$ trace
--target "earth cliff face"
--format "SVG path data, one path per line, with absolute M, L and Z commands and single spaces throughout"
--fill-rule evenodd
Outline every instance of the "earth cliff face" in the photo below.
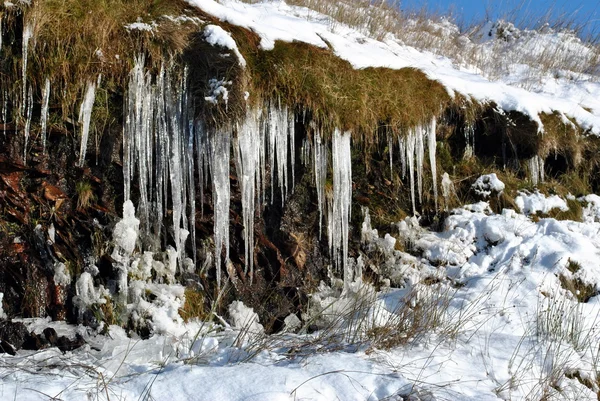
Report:
M 266 200 L 253 211 L 255 241 L 248 256 L 254 260 L 254 274 L 247 272 L 242 181 L 233 156 L 229 166 L 230 205 L 229 212 L 229 260 L 214 268 L 214 187 L 193 171 L 195 215 L 188 228 L 195 228 L 195 243 L 187 239 L 184 252 L 194 264 L 176 272 L 175 281 L 187 287 L 188 302 L 196 302 L 195 315 L 206 315 L 213 307 L 221 311 L 233 299 L 240 299 L 255 309 L 268 332 L 279 331 L 286 316 L 305 311 L 309 293 L 323 280 L 332 281 L 330 250 L 327 239 L 327 212 L 321 220 L 313 159 L 309 150 L 320 127 L 329 127 L 327 108 L 335 111 L 336 99 L 320 99 L 319 85 L 313 80 L 311 57 L 329 60 L 331 69 L 350 67 L 336 65 L 326 51 L 299 45 L 281 45 L 270 52 L 257 49 L 257 38 L 252 32 L 222 24 L 232 31 L 250 66 L 241 69 L 236 58 L 223 49 L 206 43 L 203 27 L 214 20 L 199 13 L 177 56 L 169 56 L 171 43 L 146 43 L 141 32 L 128 33 L 129 49 L 117 59 L 127 64 L 119 70 L 90 71 L 87 78 L 103 74 L 97 93 L 84 163 L 80 165 L 83 122 L 76 117 L 88 80 L 58 83 L 79 88 L 66 97 L 55 91 L 45 107 L 44 82 L 49 68 L 43 53 L 32 53 L 26 70 L 27 45 L 34 46 L 35 34 L 43 41 L 43 25 L 24 36 L 36 5 L 16 10 L 4 10 L 3 51 L 8 57 L 2 64 L 3 111 L 0 132 L 0 290 L 3 310 L 9 318 L 43 316 L 98 326 L 100 322 L 117 323 L 148 334 L 150 328 L 132 323 L 116 301 L 120 278 L 114 254 L 113 228 L 120 217 L 125 198 L 126 104 L 131 89 L 128 70 L 140 53 L 148 57 L 144 65 L 153 86 L 168 63 L 188 89 L 191 125 L 200 122 L 209 130 L 227 126 L 235 141 L 247 108 L 267 111 L 269 104 L 287 105 L 293 126 L 286 168 L 291 190 L 285 198 L 273 182 L 262 183 L 260 199 Z M 559 191 L 571 190 L 569 180 L 576 181 L 582 191 L 593 188 L 597 144 L 592 139 L 568 140 L 570 132 L 551 115 L 544 117 L 557 125 L 545 138 L 538 135 L 536 124 L 517 112 L 502 113 L 493 105 L 478 105 L 458 99 L 430 98 L 414 97 L 426 109 L 440 110 L 434 139 L 438 173 L 449 172 L 456 183 L 455 196 L 463 200 L 476 199 L 467 179 L 488 170 L 501 171 L 514 190 L 531 184 L 527 162 L 541 156 L 543 169 L 555 180 L 548 185 Z M 352 135 L 352 210 L 349 237 L 350 256 L 370 258 L 360 246 L 361 206 L 370 208 L 374 227 L 389 230 L 388 222 L 400 220 L 417 209 L 424 224 L 437 228 L 453 200 L 434 197 L 432 175 L 423 175 L 423 198 L 412 205 L 409 179 L 398 169 L 389 169 L 394 152 L 409 127 L 391 127 L 395 111 L 393 105 L 378 105 L 390 115 L 368 115 L 373 121 L 362 122 L 350 113 L 332 116 L 332 121 L 363 128 Z M 91 273 L 94 285 L 107 290 L 105 301 L 84 311 L 73 302 L 80 289 L 76 283 L 83 273 Z M 165 199 L 160 242 L 163 251 L 177 246 L 172 220 L 177 205 Z M 410 70 L 401 72 L 408 91 L 421 84 L 436 94 L 439 88 L 420 73 Z M 398 79 L 391 71 L 372 68 L 364 73 L 373 79 Z M 142 195 L 135 171 L 130 177 L 132 202 L 138 204 Z M 323 185 L 326 206 L 333 202 L 333 184 L 329 177 Z M 200 147 L 191 147 L 190 160 L 199 160 Z M 508 198 L 498 197 L 496 208 L 510 206 Z M 166 253 L 155 252 L 155 261 L 167 263 Z M 264 167 L 266 174 L 280 173 L 275 164 Z M 246 102 L 249 87 L 261 95 Z M 353 105 L 340 99 L 340 110 L 349 111 Z M 285 79 L 305 71 L 304 81 Z M 588 158 L 592 168 L 581 169 L 580 160 Z M 165 193 L 174 194 L 176 187 L 165 183 Z M 215 282 L 219 268 L 226 284 Z M 145 249 L 139 242 L 135 250 L 140 256 Z M 157 58 L 155 46 L 165 51 Z M 325 168 L 331 178 L 331 162 Z M 214 79 L 223 84 L 215 88 Z

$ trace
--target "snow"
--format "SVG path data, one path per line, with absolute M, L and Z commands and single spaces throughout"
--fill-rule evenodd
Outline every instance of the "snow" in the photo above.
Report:
M 503 191 L 505 187 L 504 182 L 500 181 L 495 173 L 491 173 L 479 177 L 472 186 L 475 193 L 485 198 L 489 197 L 493 193 L 499 194 Z
M 68 270 L 65 264 L 57 261 L 54 265 L 54 281 L 56 285 L 68 286 L 71 282 L 71 278 Z
M 22 320 L 30 330 L 40 333 L 45 327 L 54 327 L 60 335 L 83 335 L 88 345 L 64 355 L 57 350 L 19 351 L 16 356 L 0 355 L 0 374 L 4 376 L 0 393 L 9 399 L 18 393 L 29 399 L 48 399 L 42 393 L 68 400 L 162 398 L 178 400 L 193 399 L 262 400 L 300 399 L 313 400 L 377 400 L 413 397 L 454 400 L 539 399 L 549 392 L 554 399 L 594 400 L 596 393 L 570 377 L 575 372 L 582 377 L 596 377 L 599 311 L 598 295 L 581 304 L 561 283 L 562 278 L 579 280 L 600 289 L 600 268 L 596 263 L 600 250 L 600 221 L 577 222 L 549 219 L 536 220 L 510 209 L 494 215 L 486 201 L 452 210 L 438 233 L 420 227 L 414 216 L 397 223 L 400 236 L 381 235 L 371 227 L 368 210 L 363 210 L 361 257 L 348 259 L 348 265 L 373 268 L 384 284 L 378 289 L 358 278 L 349 283 L 333 282 L 331 287 L 322 283 L 310 298 L 307 312 L 301 319 L 292 314 L 285 319 L 286 332 L 266 335 L 255 311 L 237 300 L 229 305 L 227 317 L 215 316 L 215 322 L 183 321 L 176 313 L 183 303 L 184 289 L 180 286 L 131 281 L 129 298 L 138 300 L 127 308 L 154 329 L 154 335 L 144 341 L 116 326 L 108 326 L 109 336 L 97 335 L 92 329 L 44 320 Z M 103 303 L 102 288 L 94 288 L 91 274 L 83 272 L 77 284 L 77 302 L 82 305 Z M 397 249 L 397 242 L 409 239 L 414 246 L 413 255 Z M 400 342 L 388 349 L 377 345 L 395 339 Z M 589 195 L 587 205 L 599 205 L 597 196 Z M 143 298 L 147 291 L 156 299 L 151 303 Z M 382 330 L 387 334 L 379 340 L 372 335 Z M 306 324 L 313 324 L 313 334 L 305 333 Z M 574 261 L 580 270 L 568 269 Z
M 213 46 L 220 46 L 228 49 L 234 52 L 234 53 L 238 59 L 240 66 L 244 67 L 246 66 L 246 62 L 244 58 L 241 53 L 240 53 L 236 44 L 230 33 L 226 32 L 224 29 L 219 26 L 215 25 L 207 25 L 204 29 L 204 37 L 207 43 Z
M 265 1 L 252 4 L 242 3 L 236 0 L 187 0 L 190 4 L 223 21 L 250 29 L 261 38 L 261 48 L 271 50 L 277 40 L 289 42 L 298 41 L 324 48 L 331 46 L 335 54 L 351 63 L 355 68 L 382 67 L 397 69 L 410 67 L 420 69 L 430 78 L 438 81 L 445 86 L 450 94 L 458 93 L 481 102 L 495 102 L 502 110 L 522 112 L 538 124 L 539 129 L 543 132 L 543 125 L 538 114 L 557 111 L 567 117 L 574 118 L 582 128 L 600 135 L 600 84 L 584 77 L 576 80 L 549 75 L 541 78 L 527 90 L 518 85 L 530 75 L 528 70 L 523 70 L 516 76 L 508 75 L 496 82 L 480 75 L 481 70 L 475 67 L 456 67 L 452 60 L 405 45 L 391 34 L 387 34 L 380 42 L 338 22 L 332 23 L 329 18 L 316 12 L 310 12 L 305 8 L 291 6 L 282 1 Z M 536 42 L 532 39 L 527 42 L 531 48 L 544 50 L 544 43 Z
M 537 191 L 533 193 L 519 192 L 519 195 L 515 198 L 515 202 L 523 214 L 534 214 L 538 212 L 546 214 L 554 209 L 558 209 L 562 211 L 568 211 L 569 209 L 565 200 L 557 195 L 553 195 L 548 197 Z

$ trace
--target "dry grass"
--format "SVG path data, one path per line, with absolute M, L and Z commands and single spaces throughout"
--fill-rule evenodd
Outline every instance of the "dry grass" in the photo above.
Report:
M 273 51 L 260 52 L 253 58 L 250 66 L 256 93 L 260 93 L 264 99 L 278 99 L 290 105 L 301 105 L 311 112 L 313 119 L 324 128 L 324 133 L 332 132 L 334 127 L 353 131 L 356 139 L 361 139 L 365 142 L 374 141 L 378 126 L 383 125 L 396 132 L 422 123 L 439 114 L 451 101 L 442 85 L 427 78 L 422 72 L 412 69 L 393 70 L 382 68 L 371 68 L 356 70 L 347 62 L 335 56 L 331 51 L 300 43 L 289 43 L 277 42 Z
M 189 287 L 185 289 L 185 302 L 183 306 L 179 311 L 180 315 L 186 322 L 193 318 L 198 318 L 202 320 L 206 320 L 210 315 L 210 313 L 206 311 L 205 304 L 205 295 L 202 291 Z
M 96 81 L 99 75 L 103 75 L 103 82 L 115 82 L 123 84 L 135 55 L 139 53 L 147 53 L 150 65 L 157 66 L 164 60 L 180 55 L 187 45 L 189 35 L 198 30 L 199 19 L 176 19 L 182 15 L 187 15 L 186 4 L 183 0 L 157 0 L 153 1 L 135 0 L 81 0 L 47 0 L 32 2 L 30 6 L 24 2 L 4 10 L 4 28 L 19 33 L 19 26 L 31 26 L 33 34 L 29 42 L 27 80 L 33 89 L 34 99 L 41 98 L 41 94 L 37 92 L 48 78 L 51 83 L 51 108 L 61 107 L 63 119 L 76 115 L 75 108 L 81 98 L 84 87 L 88 81 Z M 4 70 L 20 77 L 21 63 L 21 50 L 19 46 L 3 47 L 5 53 Z M 154 28 L 150 31 L 135 29 L 127 29 L 125 25 L 142 22 Z M 22 85 L 20 80 L 15 83 L 15 93 Z

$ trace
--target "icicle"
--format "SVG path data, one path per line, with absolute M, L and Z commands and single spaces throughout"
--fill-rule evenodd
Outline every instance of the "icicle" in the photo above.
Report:
M 288 161 L 291 155 L 292 181 L 293 186 L 294 174 L 295 155 L 294 138 L 294 126 L 293 113 L 289 112 L 287 106 L 279 107 L 275 107 L 274 102 L 270 102 L 268 117 L 268 158 L 271 169 L 271 203 L 273 202 L 274 196 L 274 171 L 276 166 L 278 182 L 282 195 L 282 204 L 284 204 L 289 189 L 288 182 Z
M 391 132 L 388 132 L 387 137 L 388 135 L 388 149 L 389 153 L 390 171 L 390 177 L 392 180 L 393 176 L 393 136 Z
M 437 123 L 434 117 L 427 128 L 428 140 L 428 146 L 429 160 L 431 168 L 432 176 L 435 207 L 436 213 L 438 208 L 438 196 L 437 175 L 436 152 L 436 127 Z
M 308 137 L 304 137 L 302 142 L 301 155 L 301 161 L 303 166 L 307 167 L 311 161 L 311 155 L 312 147 L 310 139 Z
M 2 16 L 0 16 L 0 51 L 1 51 L 3 43 L 2 42 Z
M 27 156 L 28 142 L 30 134 L 31 121 L 32 117 L 33 101 L 32 89 L 30 86 L 27 97 L 26 112 L 26 119 L 24 131 L 24 135 L 25 139 L 24 144 L 24 156 L 23 161 L 26 166 L 27 162 Z
M 50 89 L 50 82 L 49 78 L 46 78 L 44 88 L 42 94 L 42 98 L 41 121 L 41 131 L 43 152 L 44 156 L 46 153 L 46 147 L 47 127 L 48 109 L 49 105 Z
M 196 141 L 197 157 L 198 181 L 200 185 L 200 192 L 201 212 L 202 216 L 204 212 L 203 206 L 204 200 L 204 187 L 208 185 L 208 181 L 210 166 L 210 160 L 208 140 L 207 134 L 202 122 L 200 120 L 196 122 L 195 129 L 196 133 L 195 138 Z
M 344 273 L 344 288 L 347 290 L 353 278 L 353 272 L 348 262 L 348 249 L 349 219 L 351 212 L 352 180 L 351 173 L 351 163 L 350 132 L 346 132 L 342 135 L 337 128 L 334 132 L 332 144 L 333 168 L 333 205 L 331 215 L 331 219 L 329 223 L 330 229 L 329 235 L 330 241 L 331 254 L 334 261 L 334 265 L 338 271 L 342 268 Z
M 85 161 L 91 116 L 93 106 L 95 99 L 96 83 L 92 82 L 87 82 L 85 95 L 80 107 L 79 117 L 79 121 L 82 125 L 82 130 L 80 148 L 79 161 L 78 163 L 79 167 L 83 167 Z
M 244 122 L 238 128 L 237 142 L 234 146 L 236 165 L 241 192 L 243 217 L 245 250 L 245 273 L 250 275 L 250 283 L 252 283 L 254 271 L 253 262 L 254 236 L 254 222 L 256 191 L 257 185 L 260 186 L 260 142 L 261 142 L 258 116 L 256 112 L 248 111 Z
M 545 178 L 544 163 L 544 159 L 537 155 L 532 158 L 528 160 L 528 164 L 530 173 L 530 178 L 534 186 L 537 186 L 540 182 L 544 182 Z
M 163 226 L 163 219 L 169 207 L 172 213 L 172 236 L 175 242 L 178 268 L 183 269 L 185 260 L 185 244 L 191 233 L 191 242 L 195 244 L 195 189 L 193 153 L 195 144 L 199 146 L 202 135 L 196 137 L 194 127 L 188 116 L 189 105 L 186 70 L 182 77 L 174 78 L 162 66 L 154 84 L 152 75 L 144 70 L 145 59 L 141 56 L 136 58 L 134 67 L 130 73 L 127 98 L 125 104 L 124 145 L 124 161 L 123 165 L 125 193 L 125 199 L 130 200 L 132 187 L 131 182 L 136 176 L 139 190 L 138 213 L 141 222 L 140 229 L 144 245 L 152 249 L 166 246 L 166 237 Z M 199 147 L 198 152 L 199 158 L 203 154 Z
M 403 138 L 399 137 L 399 155 L 401 163 L 401 167 L 402 179 L 406 179 L 407 166 L 407 162 L 406 158 L 407 154 L 406 147 L 406 138 Z
M 326 145 L 322 143 L 321 137 L 319 131 L 315 129 L 314 140 L 314 163 L 315 181 L 317 192 L 319 215 L 319 240 L 321 239 L 323 214 L 325 210 L 325 189 L 327 170 L 327 163 L 328 157 Z
M 463 129 L 465 140 L 466 145 L 463 157 L 465 159 L 469 159 L 474 156 L 475 144 L 475 129 L 472 123 L 466 123 Z
M 415 147 L 415 153 L 417 176 L 417 184 L 418 188 L 419 202 L 422 203 L 423 172 L 424 156 L 424 137 L 425 131 L 422 126 L 419 126 L 414 130 L 415 134 L 415 138 L 416 142 Z
M 4 90 L 3 97 L 2 116 L 4 125 L 3 127 L 3 131 L 5 138 L 6 136 L 6 126 L 8 122 L 8 94 L 6 90 Z
M 287 112 L 288 123 L 287 132 L 289 139 L 289 154 L 291 173 L 292 177 L 291 184 L 291 191 L 293 194 L 295 182 L 295 127 L 294 110 Z M 286 166 L 287 162 L 288 157 L 286 157 Z
M 215 263 L 217 284 L 221 286 L 221 255 L 224 245 L 225 249 L 225 264 L 229 259 L 229 219 L 230 197 L 229 165 L 230 161 L 230 131 L 226 130 L 211 132 L 209 136 L 211 169 L 213 190 L 214 220 Z
M 22 43 L 22 101 L 22 111 L 24 112 L 27 105 L 27 74 L 28 52 L 28 47 L 29 41 L 33 34 L 33 24 L 30 20 L 25 26 L 23 30 Z
M 411 196 L 413 215 L 416 214 L 415 184 L 415 166 L 414 162 L 415 156 L 415 143 L 416 143 L 414 130 L 409 130 L 408 135 L 400 140 L 401 148 L 404 147 L 406 155 L 406 164 L 408 168 Z

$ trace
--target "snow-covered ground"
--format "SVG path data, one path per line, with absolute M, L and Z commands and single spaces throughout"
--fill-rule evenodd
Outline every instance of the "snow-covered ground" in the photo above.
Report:
M 119 327 L 111 325 L 107 335 L 96 335 L 91 329 L 42 320 L 24 320 L 25 325 L 39 333 L 50 325 L 61 335 L 82 335 L 88 344 L 64 355 L 57 348 L 38 351 L 19 351 L 16 356 L 0 355 L 0 399 L 129 400 L 147 399 L 198 400 L 360 400 L 404 399 L 427 400 L 547 399 L 596 400 L 600 350 L 598 283 L 600 276 L 600 203 L 594 194 L 579 200 L 584 206 L 584 222 L 539 219 L 510 209 L 494 215 L 486 201 L 452 210 L 441 233 L 424 230 L 413 217 L 397 223 L 392 233 L 413 250 L 410 254 L 397 250 L 397 239 L 389 234 L 382 236 L 371 228 L 367 210 L 362 228 L 362 255 L 351 264 L 357 269 L 376 269 L 384 284 L 378 289 L 357 279 L 344 291 L 341 279 L 315 293 L 302 323 L 293 317 L 286 319 L 287 332 L 267 336 L 253 311 L 237 301 L 230 305 L 228 317 L 215 316 L 214 323 L 162 319 L 161 332 L 146 340 L 130 337 Z M 528 213 L 564 206 L 553 197 L 521 193 Z M 593 290 L 585 303 L 567 283 L 583 282 Z M 318 330 L 308 334 L 301 329 L 309 326 Z

